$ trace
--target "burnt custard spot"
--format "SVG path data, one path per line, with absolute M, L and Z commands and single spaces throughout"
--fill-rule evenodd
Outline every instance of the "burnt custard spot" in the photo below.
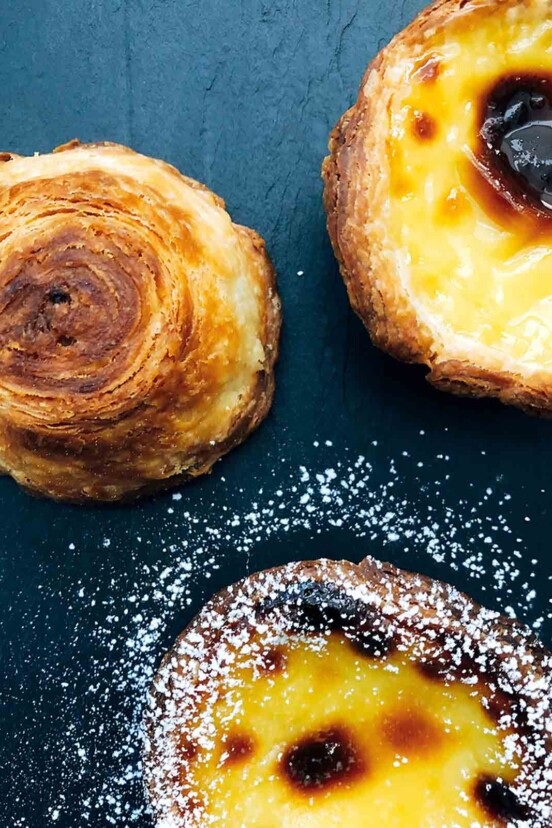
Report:
M 263 672 L 269 675 L 282 673 L 285 669 L 287 662 L 287 657 L 283 648 L 279 647 L 271 647 L 262 655 L 262 659 L 260 667 Z
M 505 75 L 483 96 L 480 107 L 480 123 L 478 160 L 485 183 L 493 188 L 506 208 L 521 213 L 531 211 L 541 217 L 552 218 L 552 75 L 522 74 Z
M 518 798 L 507 782 L 495 777 L 484 775 L 477 780 L 474 791 L 476 800 L 488 816 L 502 825 L 508 825 L 513 822 L 527 820 L 530 816 L 528 808 Z
M 500 689 L 494 685 L 489 688 L 488 695 L 483 696 L 481 700 L 481 706 L 491 721 L 499 725 L 505 717 L 512 726 L 517 725 L 518 712 L 516 701 L 516 697 Z
M 223 743 L 223 753 L 221 759 L 222 764 L 226 766 L 238 764 L 253 754 L 255 747 L 255 741 L 251 735 L 244 733 L 231 733 L 225 739 Z
M 285 609 L 292 631 L 302 634 L 330 634 L 334 632 L 343 634 L 359 653 L 372 658 L 383 658 L 393 651 L 395 644 L 392 632 L 384 618 L 375 615 L 366 604 L 351 597 L 346 591 L 335 584 L 313 581 L 306 581 L 301 583 L 292 585 L 286 590 L 258 605 L 256 610 L 259 615 L 264 616 L 275 610 Z
M 510 728 L 521 734 L 528 739 L 532 739 L 533 729 L 530 719 L 530 707 L 524 705 L 519 697 L 508 693 L 495 687 L 489 696 L 483 698 L 481 704 L 486 713 L 492 722 L 500 726 L 505 726 Z
M 421 141 L 426 142 L 432 141 L 436 137 L 438 130 L 438 126 L 436 120 L 429 113 L 416 110 L 414 110 L 412 114 L 412 130 L 415 137 Z
M 182 735 L 179 740 L 178 745 L 178 750 L 180 758 L 185 761 L 192 761 L 198 756 L 198 748 L 196 744 L 185 735 Z
M 366 763 L 354 741 L 351 734 L 343 727 L 332 727 L 313 734 L 307 735 L 286 750 L 280 762 L 280 771 L 291 785 L 299 791 L 310 794 L 314 792 L 351 781 L 366 772 Z
M 432 647 L 427 649 L 423 657 L 418 659 L 413 662 L 417 671 L 427 679 L 447 683 L 451 683 L 455 681 L 471 678 L 479 674 L 479 669 L 477 665 L 477 655 L 471 656 L 465 652 L 462 639 L 449 636 L 438 636 L 432 643 Z
M 415 710 L 403 710 L 388 715 L 383 718 L 381 725 L 384 737 L 394 751 L 400 754 L 409 756 L 419 754 L 423 754 L 439 748 L 442 740 L 441 734 L 430 720 Z

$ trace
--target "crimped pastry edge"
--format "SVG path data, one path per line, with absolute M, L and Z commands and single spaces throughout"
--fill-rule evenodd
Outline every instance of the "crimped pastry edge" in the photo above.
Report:
M 376 346 L 402 362 L 423 364 L 429 369 L 426 379 L 437 388 L 460 396 L 491 397 L 535 415 L 552 417 L 552 378 L 547 370 L 510 370 L 496 366 L 490 367 L 485 352 L 478 361 L 476 347 L 435 346 L 435 336 L 420 318 L 398 275 L 384 230 L 373 230 L 387 198 L 385 175 L 387 160 L 384 141 L 386 130 L 382 124 L 394 87 L 386 79 L 386 74 L 402 56 L 410 56 L 423 48 L 423 37 L 455 15 L 464 15 L 477 8 L 518 5 L 519 0 L 437 0 L 425 9 L 382 50 L 369 65 L 363 77 L 356 103 L 343 115 L 330 135 L 329 154 L 323 161 L 324 201 L 329 235 L 353 309 L 362 321 Z M 364 225 L 370 221 L 371 231 L 364 231 Z

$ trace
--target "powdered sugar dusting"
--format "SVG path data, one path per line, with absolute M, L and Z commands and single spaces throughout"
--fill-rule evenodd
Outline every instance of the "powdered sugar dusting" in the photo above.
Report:
M 234 729 L 255 682 L 265 682 L 264 696 L 272 680 L 263 665 L 266 654 L 277 648 L 285 659 L 299 645 L 323 654 L 335 629 L 353 644 L 355 655 L 362 651 L 369 661 L 368 671 L 396 666 L 389 660 L 399 654 L 400 671 L 415 663 L 442 683 L 470 686 L 470 696 L 488 710 L 493 709 L 502 741 L 492 764 L 505 768 L 521 767 L 515 783 L 519 800 L 531 813 L 507 824 L 532 828 L 548 825 L 552 812 L 552 692 L 551 659 L 540 650 L 526 630 L 488 610 L 480 609 L 453 588 L 416 575 L 412 576 L 368 558 L 358 566 L 322 560 L 312 564 L 294 564 L 259 574 L 224 592 L 206 606 L 180 640 L 155 677 L 154 690 L 148 707 L 145 772 L 161 825 L 203 826 L 227 823 L 225 816 L 213 814 L 212 805 L 235 817 L 224 802 L 224 774 L 208 771 L 224 747 L 228 728 Z M 284 694 L 268 704 L 269 721 L 283 711 L 290 699 Z M 273 785 L 275 768 L 269 765 L 248 778 L 252 790 L 267 772 Z M 348 703 L 338 690 L 340 712 L 347 710 Z M 229 711 L 221 717 L 216 714 L 222 702 Z M 459 774 L 455 785 L 465 785 L 464 774 Z M 327 694 L 335 693 L 333 673 Z M 200 788 L 194 774 L 202 766 Z M 186 737 L 186 751 L 182 751 L 182 735 Z M 457 816 L 465 805 L 455 806 Z M 316 703 L 309 699 L 309 712 Z M 261 711 L 255 703 L 255 717 Z M 247 800 L 250 792 L 239 794 Z
M 87 720 L 76 725 L 71 716 L 72 674 L 47 677 L 54 684 L 66 680 L 67 713 L 53 752 L 65 763 L 68 789 L 73 779 L 86 780 L 87 792 L 80 803 L 82 825 L 148 826 L 142 783 L 140 726 L 145 698 L 161 656 L 179 630 L 207 598 L 218 587 L 260 567 L 255 561 L 256 551 L 273 540 L 308 542 L 308 558 L 329 554 L 360 559 L 354 542 L 362 540 L 377 558 L 391 560 L 408 569 L 421 569 L 439 577 L 458 571 L 460 581 L 470 581 L 486 602 L 510 614 L 524 616 L 538 630 L 545 620 L 531 609 L 540 596 L 536 561 L 529 574 L 521 564 L 528 554 L 521 532 L 512 528 L 516 504 L 501 482 L 492 478 L 476 483 L 460 502 L 453 498 L 454 467 L 448 455 L 436 454 L 432 461 L 434 483 L 421 482 L 415 502 L 404 493 L 403 480 L 415 476 L 421 460 L 409 451 L 390 459 L 382 458 L 376 445 L 369 456 L 346 456 L 325 439 L 318 441 L 317 464 L 301 462 L 300 456 L 280 457 L 274 464 L 274 486 L 261 485 L 254 496 L 237 508 L 223 502 L 213 502 L 207 520 L 191 512 L 184 489 L 166 497 L 166 518 L 156 526 L 159 550 L 156 564 L 141 563 L 141 547 L 152 544 L 138 533 L 127 539 L 136 548 L 135 570 L 113 582 L 110 595 L 100 597 L 92 583 L 80 584 L 73 597 L 76 616 L 94 613 L 95 661 L 86 665 L 89 675 L 86 691 Z M 47 805 L 50 823 L 60 825 L 69 805 L 58 795 Z M 81 637 L 78 622 L 70 646 L 78 652 Z M 117 555 L 112 539 L 105 536 L 106 553 Z M 218 570 L 237 573 L 222 579 Z M 298 550 L 293 559 L 307 556 Z M 105 774 L 105 765 L 111 769 L 109 780 Z M 78 554 L 79 540 L 72 540 Z M 114 709 L 116 721 L 108 719 Z M 13 823 L 22 828 L 26 822 Z

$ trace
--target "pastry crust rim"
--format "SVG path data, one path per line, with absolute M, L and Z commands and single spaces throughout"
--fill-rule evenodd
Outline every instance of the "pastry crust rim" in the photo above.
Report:
M 373 176 L 355 174 L 354 168 L 386 169 L 381 149 L 373 143 L 365 153 L 366 136 L 377 135 L 392 91 L 384 75 L 393 64 L 397 49 L 412 50 L 421 45 L 423 35 L 454 15 L 463 15 L 478 7 L 515 6 L 520 0 L 435 0 L 381 50 L 367 67 L 361 82 L 357 100 L 342 116 L 330 134 L 329 151 L 322 164 L 323 196 L 328 232 L 352 308 L 362 321 L 375 345 L 401 362 L 421 364 L 427 368 L 426 380 L 437 388 L 460 396 L 497 398 L 502 402 L 538 416 L 552 417 L 552 376 L 550 371 L 530 369 L 515 371 L 487 366 L 484 360 L 470 359 L 465 350 L 455 354 L 455 346 L 433 349 L 434 335 L 420 318 L 385 249 L 385 234 L 366 230 L 363 240 L 356 227 L 358 215 L 350 212 L 351 201 L 360 196 L 366 219 L 377 214 L 383 205 Z M 365 192 L 359 196 L 359 180 Z M 362 260 L 358 253 L 365 253 L 366 264 Z
M 480 639 L 467 635 L 469 642 L 492 640 L 505 647 L 505 653 L 495 651 L 488 679 L 508 673 L 506 663 L 514 659 L 520 685 L 527 674 L 543 681 L 552 666 L 552 654 L 529 628 L 516 619 L 485 608 L 465 593 L 440 580 L 406 570 L 368 556 L 356 564 L 347 560 L 324 559 L 293 562 L 256 572 L 218 591 L 200 609 L 163 657 L 155 673 L 149 692 L 149 703 L 145 708 L 143 730 L 145 738 L 142 755 L 145 786 L 153 812 L 159 820 L 167 817 L 167 809 L 161 807 L 156 795 L 155 775 L 152 771 L 158 760 L 155 731 L 158 722 L 163 716 L 170 694 L 159 691 L 156 686 L 157 679 L 174 664 L 178 664 L 181 645 L 188 639 L 205 640 L 207 652 L 218 643 L 219 626 L 213 627 L 213 617 L 218 616 L 234 629 L 240 627 L 241 618 L 229 620 L 229 612 L 237 596 L 246 596 L 247 606 L 261 607 L 267 599 L 266 582 L 274 579 L 285 595 L 285 589 L 307 581 L 321 584 L 328 583 L 336 585 L 350 596 L 356 586 L 370 592 L 370 602 L 366 601 L 367 613 L 376 606 L 384 622 L 401 624 L 399 603 L 401 595 L 410 595 L 415 584 L 415 595 L 427 597 L 431 606 L 429 612 L 416 597 L 413 601 L 423 616 L 423 632 L 459 632 L 454 622 L 479 621 L 478 631 L 484 631 Z M 549 727 L 545 748 L 552 754 L 552 732 Z M 447 611 L 439 615 L 436 609 L 444 603 Z M 531 774 L 535 772 L 535 761 L 529 765 Z M 520 686 L 513 697 L 522 697 Z M 392 612 L 390 608 L 389 587 L 392 592 Z M 381 601 L 372 603 L 373 595 Z M 547 711 L 552 721 L 550 705 Z M 552 792 L 549 805 L 552 809 Z

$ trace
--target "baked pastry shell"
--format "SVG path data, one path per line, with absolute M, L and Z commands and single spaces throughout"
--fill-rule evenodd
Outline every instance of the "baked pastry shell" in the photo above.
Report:
M 452 19 L 480 9 L 497 14 L 519 4 L 521 0 L 437 0 L 422 12 L 381 51 L 369 65 L 363 77 L 356 103 L 343 115 L 330 135 L 329 152 L 323 163 L 324 199 L 328 231 L 352 307 L 364 324 L 376 346 L 400 361 L 425 365 L 429 370 L 426 378 L 436 388 L 462 396 L 498 398 L 501 402 L 519 407 L 530 414 L 552 417 L 552 376 L 546 369 L 528 370 L 522 365 L 502 364 L 495 358 L 490 358 L 475 341 L 465 344 L 444 341 L 436 346 L 434 333 L 420 318 L 405 287 L 401 282 L 383 217 L 383 209 L 389 198 L 389 178 L 387 172 L 387 113 L 395 90 L 391 72 L 400 61 L 415 54 L 421 54 L 425 39 Z
M 464 664 L 472 658 L 469 668 L 496 687 L 505 683 L 511 696 L 524 699 L 540 711 L 539 743 L 545 752 L 549 774 L 552 751 L 552 699 L 550 681 L 552 655 L 530 630 L 515 620 L 483 608 L 469 597 L 444 583 L 419 574 L 411 573 L 369 557 L 358 564 L 327 559 L 294 563 L 257 573 L 219 592 L 209 601 L 178 638 L 169 652 L 164 656 L 152 685 L 145 720 L 144 774 L 153 810 L 160 821 L 167 818 L 167 803 L 162 794 L 168 781 L 164 774 L 160 745 L 167 736 L 164 731 L 164 719 L 169 720 L 176 712 L 171 694 L 171 676 L 175 669 L 194 672 L 194 667 L 183 654 L 187 643 L 203 642 L 202 650 L 206 658 L 215 652 L 223 629 L 237 632 L 250 623 L 256 608 L 279 609 L 293 613 L 302 601 L 301 585 L 338 588 L 337 594 L 366 606 L 367 617 L 382 623 L 378 628 L 383 641 L 388 631 L 393 635 L 405 630 L 408 635 L 435 642 L 463 637 L 462 660 Z M 530 777 L 541 770 L 542 753 L 537 757 L 524 757 L 524 772 Z M 486 665 L 483 671 L 477 660 L 480 649 L 492 641 L 491 649 L 485 651 Z M 546 794 L 548 808 L 552 808 L 552 790 Z

